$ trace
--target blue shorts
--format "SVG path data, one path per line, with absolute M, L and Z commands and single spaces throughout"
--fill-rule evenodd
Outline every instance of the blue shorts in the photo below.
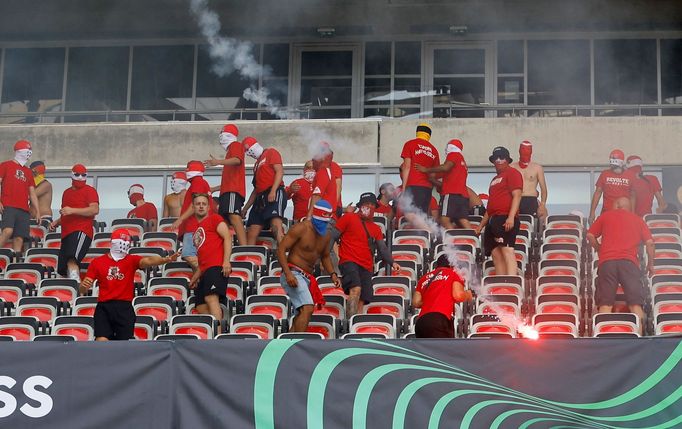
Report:
M 183 240 L 182 257 L 197 257 L 197 250 L 194 244 L 193 237 L 193 233 L 185 233 L 183 236 Z
M 286 280 L 286 276 L 282 273 L 280 277 L 280 282 L 290 299 L 293 307 L 298 315 L 299 308 L 305 305 L 315 305 L 309 289 L 309 280 L 301 273 L 295 270 L 291 270 L 296 279 L 297 279 L 298 287 L 290 287 Z

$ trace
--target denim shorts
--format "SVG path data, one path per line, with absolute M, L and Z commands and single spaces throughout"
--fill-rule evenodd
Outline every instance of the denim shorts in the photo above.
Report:
M 280 283 L 286 292 L 290 299 L 293 307 L 298 315 L 299 308 L 305 305 L 313 305 L 314 303 L 309 288 L 309 280 L 301 273 L 295 270 L 291 270 L 292 273 L 297 280 L 298 286 L 294 288 L 289 285 L 286 280 L 286 276 L 282 273 L 280 277 Z
M 183 234 L 183 240 L 182 257 L 197 257 L 197 250 L 194 244 L 193 237 L 193 233 L 188 233 Z

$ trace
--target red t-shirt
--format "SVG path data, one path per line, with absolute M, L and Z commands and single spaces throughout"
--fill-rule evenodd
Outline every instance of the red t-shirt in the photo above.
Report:
M 87 208 L 91 203 L 95 203 L 99 204 L 99 199 L 96 189 L 86 184 L 83 188 L 77 189 L 70 187 L 65 190 L 62 197 L 62 207 L 81 208 Z M 94 216 L 68 215 L 61 217 L 61 237 L 64 238 L 70 234 L 77 231 L 81 231 L 91 238 L 93 237 L 93 224 Z
M 275 175 L 274 165 L 278 164 L 281 165 L 283 164 L 280 153 L 275 148 L 269 148 L 264 150 L 261 156 L 259 157 L 254 166 L 254 186 L 257 193 L 262 193 L 269 190 L 272 186 L 274 181 Z
M 298 191 L 291 193 L 290 198 L 292 199 L 294 207 L 293 212 L 293 220 L 299 220 L 307 216 L 309 204 L 313 189 L 313 184 L 302 178 L 298 178 L 292 182 L 290 186 L 297 184 L 301 187 Z
M 599 264 L 611 260 L 631 260 L 635 265 L 639 266 L 639 261 L 637 255 L 638 248 L 641 242 L 647 241 L 652 238 L 651 234 L 645 222 L 640 217 L 633 213 L 623 209 L 614 209 L 603 213 L 598 217 L 588 231 L 596 237 L 601 237 L 601 244 L 599 252 Z
M 23 167 L 12 159 L 4 162 L 0 163 L 0 179 L 2 179 L 1 186 L 0 201 L 3 206 L 21 209 L 28 212 L 29 210 L 29 188 L 35 186 L 34 177 L 30 168 Z
M 108 253 L 92 260 L 85 276 L 98 281 L 99 291 L 98 302 L 104 302 L 113 300 L 132 301 L 134 297 L 134 278 L 140 262 L 143 257 L 139 255 L 129 255 L 118 261 L 113 260 Z
M 198 176 L 190 180 L 190 186 L 185 195 L 181 210 L 183 214 L 192 204 L 192 196 L 196 193 L 205 193 L 210 194 L 210 186 L 206 180 L 202 176 Z M 192 215 L 182 223 L 179 229 L 178 236 L 180 239 L 186 233 L 193 233 L 197 227 L 197 222 L 195 216 Z M 210 211 L 215 211 L 213 198 L 209 198 Z
M 661 185 L 657 177 L 652 175 L 646 175 L 644 176 L 634 176 L 631 183 L 632 189 L 634 191 L 636 200 L 634 212 L 639 216 L 643 217 L 644 215 L 652 213 L 654 194 L 661 191 L 662 189 Z
M 603 202 L 602 213 L 612 209 L 617 198 L 624 197 L 630 198 L 631 183 L 633 178 L 631 174 L 626 171 L 621 174 L 617 174 L 610 169 L 602 171 L 597 181 L 596 186 L 602 189 L 603 193 Z
M 430 211 L 439 210 L 439 205 L 438 200 L 434 197 L 432 196 L 430 201 L 429 208 Z
M 512 191 L 516 189 L 523 190 L 523 176 L 519 171 L 512 167 L 508 167 L 502 172 L 494 177 L 490 184 L 489 191 L 489 198 L 487 208 L 487 212 L 489 216 L 498 215 L 508 215 L 511 208 L 512 198 Z
M 401 154 L 402 159 L 411 158 L 411 165 L 407 182 L 402 185 L 406 187 L 411 186 L 419 186 L 431 188 L 434 187 L 428 179 L 428 174 L 422 173 L 415 169 L 415 165 L 418 164 L 428 168 L 440 165 L 440 160 L 438 152 L 431 143 L 423 139 L 415 138 L 405 143 Z
M 368 237 L 362 225 L 362 221 L 360 215 L 353 213 L 346 213 L 337 221 L 336 226 L 340 234 L 339 263 L 350 262 L 354 262 L 369 271 L 374 273 L 374 259 L 369 247 Z M 383 240 L 383 235 L 379 226 L 372 221 L 365 221 L 364 223 L 370 236 L 377 240 Z
M 238 158 L 241 162 L 239 165 L 223 166 L 220 190 L 220 194 L 227 192 L 234 192 L 244 197 L 246 192 L 245 187 L 245 165 L 244 158 L 245 152 L 242 143 L 238 141 L 233 141 L 227 148 L 225 159 L 234 158 Z
M 328 201 L 334 208 L 337 203 L 337 188 L 335 179 L 331 167 L 328 167 L 317 170 L 313 184 L 313 188 L 312 195 L 319 195 L 324 200 Z M 335 212 L 333 209 L 333 216 L 335 216 Z
M 147 221 L 154 219 L 158 219 L 158 214 L 156 206 L 150 202 L 146 202 L 140 206 L 133 209 L 128 213 L 127 218 L 138 218 L 143 219 Z
M 428 273 L 423 276 L 418 282 L 416 289 L 422 296 L 422 304 L 420 316 L 428 313 L 437 312 L 442 314 L 451 319 L 453 314 L 454 306 L 457 302 L 452 295 L 452 284 L 455 282 L 465 283 L 456 271 L 452 268 L 442 267 Z
M 215 214 L 209 214 L 206 218 L 199 222 L 193 236 L 193 240 L 194 244 L 197 249 L 197 253 L 200 271 L 204 272 L 209 268 L 217 266 L 221 267 L 223 263 L 224 253 L 223 240 L 217 231 L 218 225 L 225 222 L 221 215 Z
M 332 177 L 335 182 L 337 178 L 342 180 L 343 172 L 342 168 L 335 162 L 333 160 L 330 165 L 331 173 Z M 337 207 L 343 207 L 341 195 L 339 192 L 338 196 Z
M 393 212 L 393 208 L 388 204 L 386 204 L 382 203 L 379 199 L 375 212 L 376 213 L 384 215 L 391 215 Z
M 444 174 L 441 195 L 451 194 L 457 194 L 468 198 L 468 192 L 466 186 L 468 170 L 465 160 L 461 153 L 457 152 L 452 152 L 446 156 L 446 161 L 451 161 L 454 165 L 450 171 Z

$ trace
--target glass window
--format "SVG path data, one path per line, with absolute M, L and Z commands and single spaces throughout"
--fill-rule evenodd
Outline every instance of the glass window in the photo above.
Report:
M 434 74 L 485 74 L 485 50 L 479 49 L 438 49 L 434 51 Z
M 391 100 L 391 78 L 365 78 L 365 104 L 389 104 Z
M 263 47 L 263 64 L 269 67 L 271 71 L 271 76 L 278 77 L 288 77 L 289 73 L 289 44 L 265 44 Z
M 5 49 L 5 55 L 2 100 L 0 111 L 10 113 L 60 111 L 62 104 L 65 48 L 35 48 L 33 49 Z M 17 118 L 15 122 L 37 122 L 35 118 L 23 119 Z M 54 122 L 55 118 L 46 117 L 44 122 Z
M 585 40 L 547 40 L 543 41 L 528 41 L 528 105 L 553 105 L 590 104 L 590 53 L 589 42 Z
M 523 41 L 498 41 L 497 48 L 497 60 L 498 74 L 511 74 L 524 73 L 524 52 L 523 54 L 524 45 Z
M 133 208 L 128 199 L 127 191 L 132 184 L 141 184 L 145 190 L 145 201 L 153 203 L 156 207 L 160 217 L 163 211 L 163 198 L 165 194 L 163 191 L 163 177 L 159 176 L 125 177 L 105 177 L 99 176 L 97 182 L 97 190 L 100 197 L 100 212 L 96 219 L 106 222 L 109 227 L 112 220 L 127 217 L 127 213 Z
M 352 75 L 352 59 L 353 55 L 352 51 L 304 51 L 302 54 L 302 68 L 301 75 L 305 77 L 312 76 L 348 76 Z
M 192 89 L 194 54 L 194 46 L 149 46 L 135 47 L 133 53 L 133 64 L 131 105 L 132 109 L 152 110 L 157 109 L 181 110 L 193 108 L 192 95 Z M 141 119 L 172 120 L 172 115 L 151 115 Z M 189 119 L 189 115 L 176 116 L 176 119 Z
M 331 118 L 347 118 L 351 117 L 353 52 L 349 50 L 340 51 L 302 51 L 301 89 L 300 104 L 310 103 L 310 118 L 326 119 Z
M 408 74 L 421 75 L 421 42 L 395 42 L 395 66 L 394 71 L 396 75 L 403 75 Z
M 199 47 L 197 66 L 197 78 L 196 103 L 199 110 L 255 108 L 259 105 L 243 97 L 245 91 L 248 87 L 257 88 L 259 79 L 249 79 L 242 76 L 239 71 L 234 70 L 228 73 L 215 69 L 207 44 Z M 255 59 L 259 59 L 259 45 L 252 45 L 251 54 Z M 224 119 L 226 115 L 219 114 L 203 115 L 209 119 L 217 120 Z M 240 114 L 231 114 L 226 117 L 231 120 L 240 118 Z
M 391 42 L 368 42 L 365 46 L 365 75 L 390 75 L 391 71 Z
M 582 211 L 586 216 L 589 215 L 590 201 L 593 191 L 590 186 L 590 172 L 546 172 L 545 175 L 548 191 L 547 207 L 550 215 L 555 214 L 567 214 L 574 210 Z
M 595 104 L 644 104 L 657 102 L 657 73 L 656 40 L 595 40 L 594 45 L 595 71 Z
M 508 103 L 512 103 L 519 104 L 524 102 L 523 93 L 524 95 L 524 80 L 523 75 L 519 77 L 499 77 L 498 82 L 497 99 L 499 104 Z
M 376 175 L 372 174 L 344 174 L 342 181 L 342 201 L 344 206 L 351 204 L 355 205 L 363 192 L 376 192 L 378 188 L 376 181 Z
M 69 67 L 67 77 L 66 110 L 74 111 L 83 110 L 105 111 L 112 110 L 125 110 L 126 106 L 128 75 L 129 47 L 104 47 L 102 48 L 72 48 L 69 52 Z M 69 122 L 82 122 L 90 120 L 101 121 L 101 118 L 84 116 L 85 117 L 66 117 L 65 120 Z
M 661 59 L 661 87 L 662 93 L 661 95 L 663 104 L 682 104 L 682 40 L 677 39 L 669 40 L 663 40 L 660 41 Z M 667 111 L 663 109 L 663 114 Z

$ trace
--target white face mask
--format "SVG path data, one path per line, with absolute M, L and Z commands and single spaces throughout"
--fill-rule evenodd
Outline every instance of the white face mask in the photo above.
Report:
M 19 150 L 15 151 L 15 158 L 14 158 L 22 167 L 26 165 L 32 154 L 32 150 L 28 149 L 21 149 L 23 150 Z
M 307 181 L 312 183 L 313 182 L 316 175 L 316 172 L 314 171 L 305 171 L 303 175 L 304 179 Z
M 228 146 L 232 143 L 237 140 L 236 136 L 230 133 L 229 133 L 224 132 L 219 135 L 219 140 L 220 144 L 225 151 L 227 151 Z
M 456 146 L 451 144 L 447 144 L 449 145 L 446 145 L 446 154 L 455 153 L 459 153 L 463 152 Z
M 180 179 L 172 179 L 171 182 L 171 188 L 173 192 L 174 193 L 178 194 L 187 188 L 187 181 Z
M 245 152 L 246 154 L 247 155 L 257 160 L 262 154 L 264 150 L 262 146 L 260 144 L 256 143 L 255 143 Z
M 188 180 L 198 176 L 203 176 L 203 172 L 199 171 L 187 171 L 186 174 L 186 178 L 187 176 Z
M 112 258 L 116 261 L 118 261 L 126 257 L 131 247 L 131 242 L 123 240 L 116 239 L 111 241 L 111 246 L 110 253 Z

